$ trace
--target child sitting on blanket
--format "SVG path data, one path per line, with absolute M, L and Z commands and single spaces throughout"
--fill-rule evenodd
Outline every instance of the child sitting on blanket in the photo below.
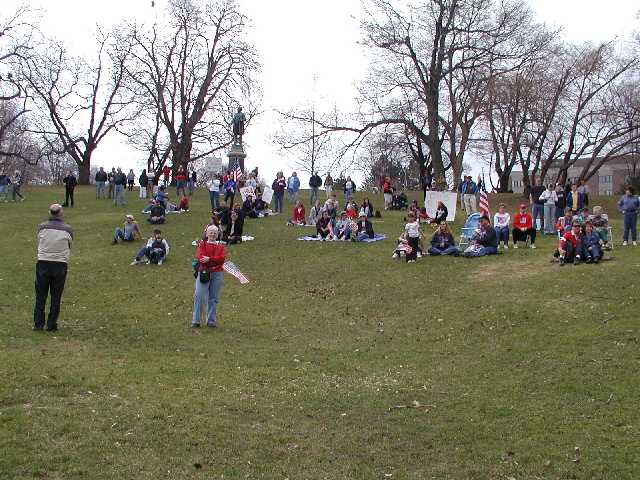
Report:
M 287 223 L 290 225 L 294 225 L 305 226 L 305 210 L 304 206 L 300 200 L 298 200 L 295 206 L 292 211 L 292 215 L 291 220 Z
M 398 243 L 396 247 L 392 256 L 393 259 L 398 259 L 402 256 L 408 255 L 412 253 L 412 248 L 409 243 L 406 237 L 406 233 L 404 232 L 398 237 Z
M 352 226 L 353 221 L 346 216 L 346 211 L 342 211 L 339 218 L 335 221 L 334 233 L 335 237 L 340 240 L 350 240 L 352 231 L 351 224 Z
M 355 206 L 353 202 L 349 201 L 347 204 L 346 209 L 346 215 L 352 220 L 357 218 L 357 211 Z
M 328 216 L 326 210 L 323 210 L 320 217 L 316 223 L 317 237 L 323 240 L 334 240 L 334 235 L 331 220 Z

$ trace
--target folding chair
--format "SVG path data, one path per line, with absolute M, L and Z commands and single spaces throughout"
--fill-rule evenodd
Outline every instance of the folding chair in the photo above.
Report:
M 461 228 L 459 244 L 460 249 L 463 250 L 468 246 L 470 238 L 471 238 L 475 230 L 479 229 L 479 221 L 481 217 L 481 213 L 473 213 L 467 218 L 463 227 Z

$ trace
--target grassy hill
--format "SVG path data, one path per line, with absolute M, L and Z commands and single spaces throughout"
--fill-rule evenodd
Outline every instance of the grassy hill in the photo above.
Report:
M 257 240 L 228 248 L 228 255 L 253 282 L 246 287 L 226 275 L 221 298 L 218 330 L 189 329 L 193 287 L 191 241 L 199 235 L 209 216 L 206 192 L 197 192 L 191 213 L 171 216 L 162 229 L 172 249 L 164 266 L 128 266 L 138 245 L 110 245 L 113 230 L 129 212 L 141 220 L 142 202 L 130 194 L 128 207 L 115 207 L 83 188 L 77 190 L 77 207 L 66 210 L 66 221 L 74 228 L 76 237 L 62 308 L 59 333 L 53 334 L 31 332 L 36 225 L 45 219 L 47 205 L 62 198 L 62 191 L 50 189 L 26 190 L 27 202 L 0 205 L 2 236 L 0 282 L 0 479 L 211 479 L 215 478 L 316 479 L 637 479 L 640 460 L 638 281 L 640 247 L 614 250 L 615 261 L 560 269 L 548 261 L 556 240 L 541 237 L 537 250 L 521 249 L 486 259 L 424 258 L 411 265 L 391 260 L 393 239 L 371 244 L 296 242 L 304 228 L 285 227 L 283 216 L 246 221 L 245 232 Z M 402 226 L 402 214 L 393 212 L 374 222 L 374 229 L 395 238 Z M 614 199 L 592 199 L 612 213 Z M 614 213 L 614 230 L 619 244 L 622 220 Z M 519 197 L 503 196 L 513 213 Z M 372 198 L 376 208 L 383 204 L 380 196 Z M 492 210 L 499 199 L 490 196 Z

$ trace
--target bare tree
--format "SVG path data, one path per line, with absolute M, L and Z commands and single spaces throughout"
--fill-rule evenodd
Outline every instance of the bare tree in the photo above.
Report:
M 250 119 L 258 112 L 254 102 L 259 98 L 259 90 L 253 78 L 258 66 L 254 49 L 246 40 L 247 19 L 232 0 L 170 0 L 168 8 L 168 20 L 166 24 L 157 24 L 148 30 L 136 25 L 131 25 L 120 41 L 132 46 L 132 62 L 127 67 L 127 74 L 131 88 L 144 106 L 145 115 L 138 124 L 138 130 L 129 131 L 130 136 L 137 136 L 140 130 L 145 132 L 145 147 L 149 153 L 149 166 L 159 171 L 171 156 L 174 170 L 229 146 L 232 140 L 230 125 L 232 114 L 240 103 Z
M 123 90 L 124 66 L 127 60 L 127 50 L 117 49 L 112 35 L 98 32 L 96 57 L 91 61 L 73 57 L 61 43 L 51 40 L 47 41 L 40 49 L 21 66 L 21 80 L 32 97 L 37 113 L 33 120 L 33 131 L 41 135 L 56 153 L 67 153 L 78 165 L 79 183 L 88 185 L 90 173 L 92 156 L 102 140 L 119 126 L 136 116 L 131 110 L 131 100 L 122 97 Z M 61 149 L 56 151 L 58 144 Z

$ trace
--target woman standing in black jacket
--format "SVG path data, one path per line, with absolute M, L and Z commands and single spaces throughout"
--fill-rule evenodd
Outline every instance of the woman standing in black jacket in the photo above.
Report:
M 74 190 L 77 184 L 77 180 L 75 176 L 71 171 L 67 171 L 67 175 L 63 178 L 63 182 L 65 186 L 65 203 L 61 206 L 65 207 L 74 206 Z
M 147 189 L 149 180 L 145 169 L 144 168 L 138 180 L 140 188 L 139 194 L 139 198 L 143 198 L 141 199 L 147 198 Z

